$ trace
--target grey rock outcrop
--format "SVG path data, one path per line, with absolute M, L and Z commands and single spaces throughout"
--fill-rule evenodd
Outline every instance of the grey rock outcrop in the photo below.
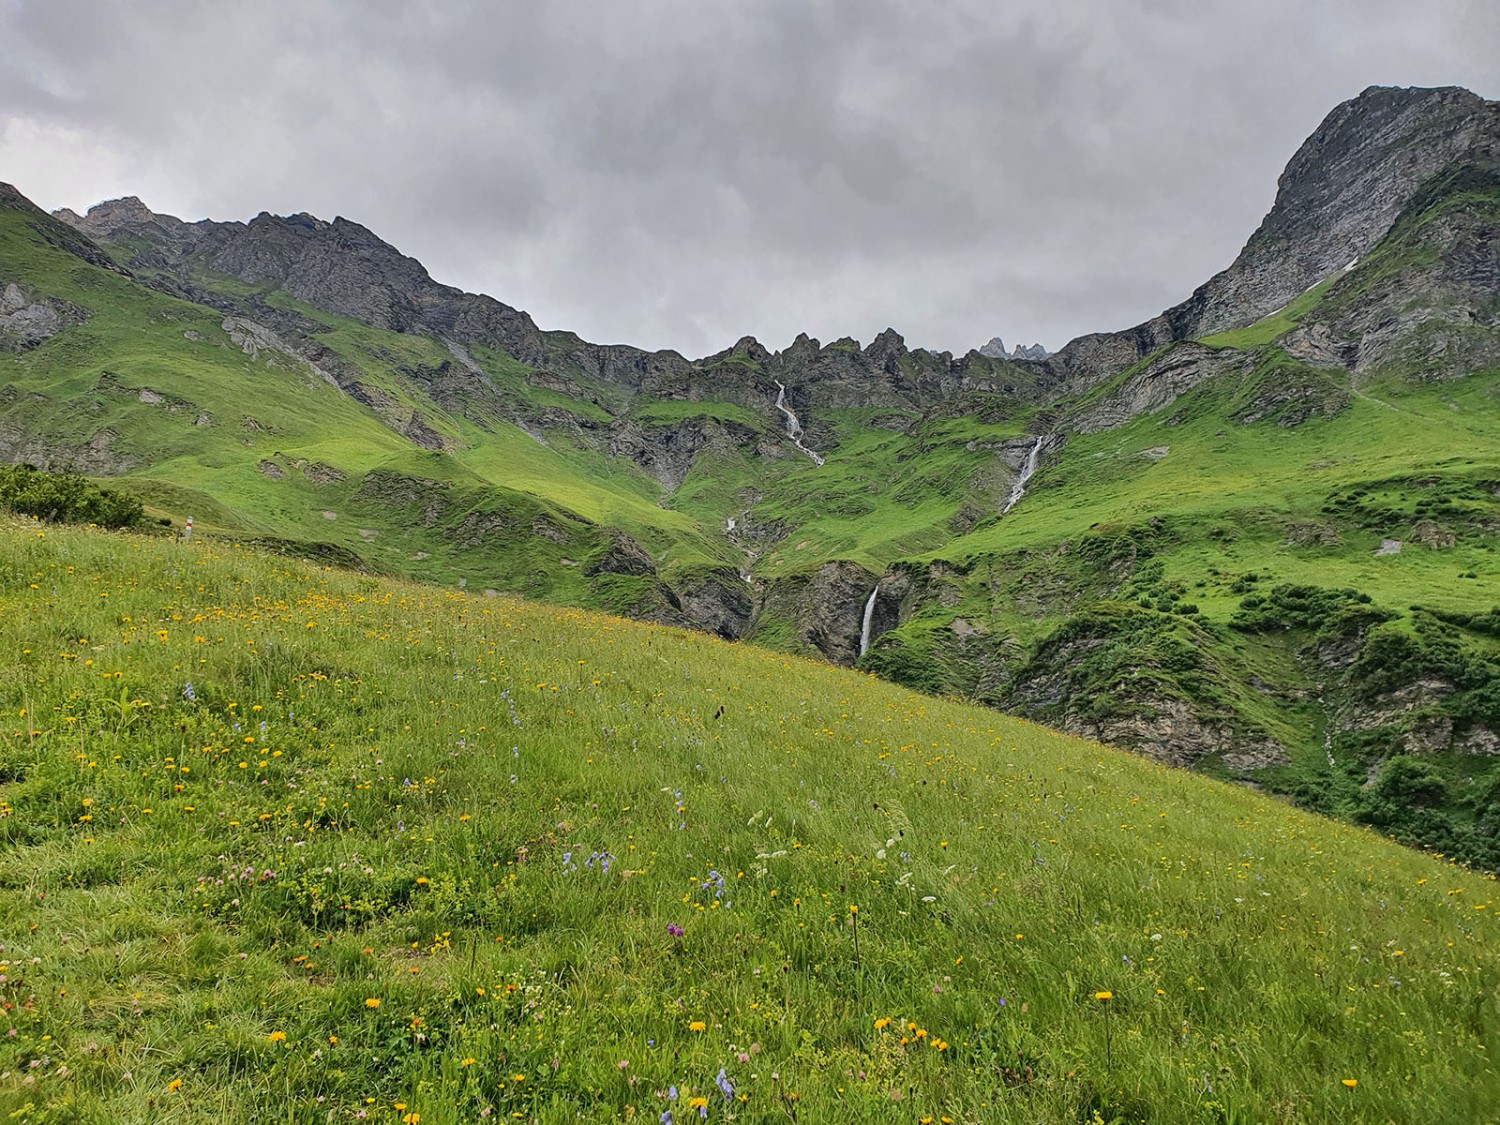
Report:
M 1131 376 L 1117 389 L 1087 407 L 1083 412 L 1068 421 L 1066 428 L 1080 433 L 1090 433 L 1120 425 L 1135 417 L 1165 408 L 1186 391 L 1222 374 L 1247 370 L 1251 360 L 1244 353 L 1228 350 L 1217 350 L 1185 342 L 1168 351 Z
M 612 574 L 632 576 L 653 576 L 657 573 L 655 563 L 648 551 L 634 539 L 622 532 L 617 531 L 611 535 L 609 544 L 603 554 L 583 570 L 586 575 Z
M 1500 363 L 1500 306 L 1494 299 L 1500 291 L 1500 225 L 1494 207 L 1476 206 L 1474 200 L 1500 197 L 1500 131 L 1489 150 L 1474 149 L 1468 159 L 1430 180 L 1400 215 L 1375 260 L 1360 264 L 1335 286 L 1282 343 L 1287 353 L 1311 362 L 1336 363 L 1361 377 L 1388 368 L 1405 377 L 1429 380 L 1453 378 Z
M 65 325 L 83 319 L 83 311 L 60 303 L 32 297 L 13 281 L 0 288 L 0 350 L 26 350 L 37 346 L 60 331 Z

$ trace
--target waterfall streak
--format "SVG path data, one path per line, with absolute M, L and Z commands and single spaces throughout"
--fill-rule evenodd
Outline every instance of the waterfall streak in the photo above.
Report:
M 1029 481 L 1037 469 L 1044 440 L 1044 437 L 1038 437 L 1027 457 L 1026 461 L 1011 490 L 1001 510 L 1002 514 L 1009 512 L 1022 497 Z
M 872 591 L 864 607 L 860 638 L 859 654 L 863 656 L 868 650 L 870 645 L 872 620 L 879 588 L 878 583 Z
M 786 404 L 786 388 L 778 379 L 778 394 L 775 404 L 776 408 L 783 413 L 786 419 L 787 433 L 794 446 L 809 457 L 816 465 L 821 466 L 825 463 L 823 458 L 801 442 L 802 426 L 794 411 Z

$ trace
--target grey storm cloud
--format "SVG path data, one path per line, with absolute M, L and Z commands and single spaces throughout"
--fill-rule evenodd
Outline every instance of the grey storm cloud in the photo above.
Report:
M 154 0 L 0 0 L 0 175 L 49 209 L 129 194 L 180 217 L 247 218 L 262 210 L 351 217 L 424 262 L 435 277 L 527 309 L 544 328 L 569 328 L 590 339 L 707 354 L 749 333 L 776 349 L 800 333 L 867 340 L 889 324 L 915 345 L 963 351 L 995 335 L 1055 347 L 1079 333 L 1125 327 L 1159 312 L 1229 263 L 1270 205 L 1282 165 L 1331 108 L 1369 85 L 1463 85 L 1494 98 L 1500 45 L 1500 6 L 1491 1 L 1125 0 L 931 3 L 890 0 L 579 0 L 569 3 Z

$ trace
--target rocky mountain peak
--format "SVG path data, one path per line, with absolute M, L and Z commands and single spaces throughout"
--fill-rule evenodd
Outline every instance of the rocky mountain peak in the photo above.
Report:
M 1414 88 L 1372 87 L 1334 109 L 1296 152 L 1281 175 L 1273 207 L 1230 268 L 1210 281 L 1191 301 L 1195 334 L 1208 333 L 1259 319 L 1370 250 L 1389 229 L 1404 205 L 1424 182 L 1477 145 L 1500 137 L 1500 106 L 1459 87 Z
M 729 354 L 745 356 L 759 363 L 767 362 L 772 358 L 771 354 L 755 337 L 747 335 L 739 339 L 729 350 Z
M 807 333 L 801 332 L 783 354 L 788 357 L 805 357 L 817 354 L 821 345 L 817 339 L 810 337 Z
M 894 328 L 888 327 L 878 334 L 864 350 L 864 354 L 873 359 L 881 359 L 891 356 L 898 356 L 905 354 L 907 350 L 902 336 Z
M 109 237 L 127 226 L 151 222 L 157 217 L 139 197 L 131 195 L 98 203 L 89 208 L 85 216 L 81 216 L 69 209 L 63 209 L 53 213 L 54 217 L 68 223 L 91 237 Z
M 1371 87 L 1332 110 L 1292 157 L 1280 178 L 1273 207 L 1232 264 L 1196 290 L 1189 299 L 1131 330 L 1079 337 L 1051 358 L 1052 369 L 1078 386 L 1106 378 L 1163 345 L 1253 323 L 1366 254 L 1390 230 L 1398 215 L 1426 181 L 1456 163 L 1475 158 L 1493 164 L 1500 149 L 1500 105 L 1458 87 L 1414 88 Z
M 137 196 L 131 195 L 111 200 L 103 201 L 89 208 L 87 218 L 98 223 L 111 219 L 119 222 L 136 222 L 147 221 L 155 217 L 155 213 Z
M 1051 354 L 1043 345 L 1036 343 L 1029 345 L 1015 345 L 1013 349 L 1007 349 L 1002 338 L 997 336 L 975 350 L 980 354 L 995 359 L 1041 360 Z

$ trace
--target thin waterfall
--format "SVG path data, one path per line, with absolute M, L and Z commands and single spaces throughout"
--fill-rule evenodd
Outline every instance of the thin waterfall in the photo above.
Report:
M 1002 514 L 1008 513 L 1023 496 L 1028 482 L 1037 470 L 1045 437 L 1038 437 L 1028 455 L 1026 461 L 1011 490 L 1001 510 Z
M 808 456 L 818 467 L 824 464 L 824 458 L 806 446 L 801 440 L 803 428 L 797 416 L 786 403 L 786 387 L 777 379 L 778 395 L 774 406 L 785 415 L 788 436 L 796 448 Z
M 872 620 L 879 588 L 878 583 L 868 597 L 863 613 L 860 640 L 859 655 L 863 656 L 869 649 Z

